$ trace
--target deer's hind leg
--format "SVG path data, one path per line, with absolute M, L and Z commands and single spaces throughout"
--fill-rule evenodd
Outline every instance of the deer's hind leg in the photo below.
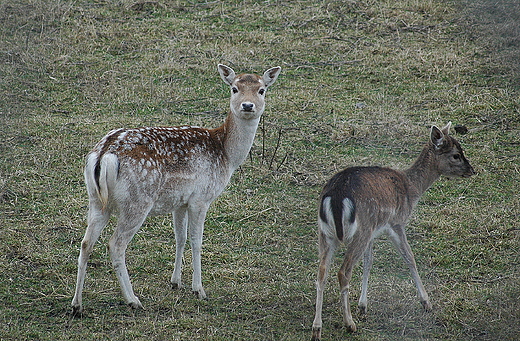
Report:
M 319 265 L 316 284 L 316 297 L 315 316 L 312 327 L 312 341 L 321 340 L 322 320 L 322 311 L 324 290 L 332 258 L 339 243 L 337 239 L 326 236 L 323 232 L 319 231 Z M 324 224 L 321 220 L 319 224 Z
M 104 210 L 99 201 L 91 199 L 89 204 L 88 219 L 88 225 L 83 239 L 81 243 L 81 247 L 78 259 L 78 266 L 77 279 L 75 293 L 72 303 L 72 315 L 77 315 L 81 313 L 83 309 L 82 304 L 82 296 L 88 260 L 93 250 L 93 248 L 102 231 L 107 224 L 111 214 L 110 210 L 106 208 Z
M 357 264 L 365 252 L 369 245 L 371 240 L 371 236 L 360 233 L 356 233 L 353 237 L 347 244 L 344 260 L 338 272 L 338 279 L 340 287 L 341 301 L 343 309 L 344 323 L 348 330 L 354 333 L 357 329 L 352 317 L 349 300 L 349 293 L 350 283 L 352 276 L 353 269 Z
M 119 281 L 124 299 L 127 304 L 134 309 L 143 307 L 139 299 L 135 296 L 126 265 L 126 250 L 128 245 L 134 236 L 138 231 L 146 218 L 151 207 L 147 207 L 149 208 L 137 211 L 133 210 L 121 210 L 114 233 L 109 242 L 109 250 L 114 270 Z

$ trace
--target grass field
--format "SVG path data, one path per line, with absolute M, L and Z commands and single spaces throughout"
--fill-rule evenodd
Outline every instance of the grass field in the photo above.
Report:
M 440 179 L 423 197 L 408 226 L 408 236 L 434 311 L 423 312 L 408 270 L 386 238 L 376 244 L 374 266 L 369 285 L 369 305 L 367 317 L 355 316 L 359 332 L 349 335 L 342 326 L 336 278 L 330 275 L 324 306 L 324 340 L 515 340 L 520 334 L 520 62 L 520 3 L 502 0 L 191 1 L 148 2 L 96 0 L 2 0 L 0 8 L 0 340 L 309 340 L 314 309 L 317 262 L 316 204 L 322 186 L 334 173 L 350 165 L 380 165 L 405 168 L 417 157 L 432 124 L 442 126 L 449 121 L 469 128 L 466 134 L 455 134 L 479 175 L 461 180 Z M 215 128 L 223 122 L 228 106 L 229 89 L 222 82 L 215 67 L 221 62 L 240 72 L 259 72 L 280 65 L 283 73 L 267 95 L 267 107 L 250 155 L 208 213 L 203 250 L 203 281 L 209 300 L 196 300 L 189 287 L 174 291 L 169 285 L 174 259 L 174 235 L 169 216 L 148 219 L 129 247 L 127 261 L 134 288 L 146 310 L 134 311 L 125 306 L 105 248 L 112 229 L 107 227 L 90 260 L 84 295 L 85 314 L 72 319 L 70 305 L 75 283 L 77 257 L 86 222 L 87 197 L 82 176 L 85 155 L 101 137 L 113 128 L 191 124 Z M 356 268 L 352 285 L 353 303 L 359 295 L 361 267 Z M 184 277 L 189 283 L 191 256 L 188 247 Z M 339 251 L 332 272 L 336 271 L 342 256 Z

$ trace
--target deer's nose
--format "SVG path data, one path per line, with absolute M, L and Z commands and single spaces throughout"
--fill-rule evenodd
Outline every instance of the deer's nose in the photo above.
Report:
M 242 109 L 245 111 L 252 111 L 254 106 L 254 104 L 252 103 L 245 102 L 247 103 L 242 103 Z

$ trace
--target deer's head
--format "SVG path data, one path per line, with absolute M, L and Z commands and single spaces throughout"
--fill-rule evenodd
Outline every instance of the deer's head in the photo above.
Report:
M 265 71 L 262 77 L 254 74 L 244 74 L 236 75 L 232 68 L 219 63 L 218 69 L 223 81 L 230 86 L 231 93 L 230 106 L 232 112 L 238 117 L 244 119 L 256 119 L 261 116 L 264 110 L 265 102 L 265 96 L 267 88 L 275 82 L 282 68 L 275 67 Z

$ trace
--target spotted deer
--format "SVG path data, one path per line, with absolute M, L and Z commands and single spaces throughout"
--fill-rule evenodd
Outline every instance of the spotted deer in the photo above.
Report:
M 338 273 L 338 277 L 345 325 L 349 331 L 356 332 L 356 326 L 352 318 L 349 302 L 349 286 L 353 269 L 363 255 L 363 268 L 362 289 L 359 301 L 360 312 L 365 314 L 367 307 L 367 290 L 369 273 L 373 262 L 373 239 L 386 232 L 408 265 L 417 288 L 420 301 L 426 310 L 431 310 L 431 304 L 417 271 L 415 260 L 405 234 L 405 225 L 413 209 L 424 192 L 442 175 L 449 177 L 469 177 L 474 174 L 474 170 L 466 158 L 458 141 L 449 135 L 450 123 L 442 129 L 432 126 L 430 134 L 430 139 L 413 165 L 408 169 L 401 171 L 378 167 L 352 167 L 339 172 L 330 179 L 322 191 L 318 218 L 319 264 L 317 279 L 316 313 L 312 328 L 312 340 L 321 340 L 323 295 L 326 280 L 333 253 L 342 242 L 347 246 L 343 262 Z
M 230 111 L 222 126 L 215 129 L 206 129 L 195 126 L 163 127 L 149 127 L 137 129 L 117 129 L 108 133 L 87 156 L 84 174 L 89 197 L 88 224 L 81 246 L 78 262 L 77 283 L 72 305 L 74 315 L 82 312 L 82 295 L 88 259 L 97 240 L 112 214 L 118 215 L 114 232 L 108 243 L 110 257 L 126 303 L 133 308 L 142 308 L 142 304 L 134 293 L 126 266 L 125 257 L 127 246 L 148 216 L 173 213 L 176 244 L 175 263 L 171 281 L 173 287 L 180 287 L 182 259 L 189 231 L 193 267 L 192 290 L 201 298 L 206 298 L 201 279 L 201 252 L 205 217 L 210 205 L 221 193 L 229 181 L 232 174 L 243 162 L 250 151 L 261 116 L 264 111 L 266 89 L 275 82 L 281 70 L 280 66 L 271 68 L 261 76 L 253 74 L 236 74 L 230 67 L 219 64 L 218 70 L 222 79 L 231 88 Z

